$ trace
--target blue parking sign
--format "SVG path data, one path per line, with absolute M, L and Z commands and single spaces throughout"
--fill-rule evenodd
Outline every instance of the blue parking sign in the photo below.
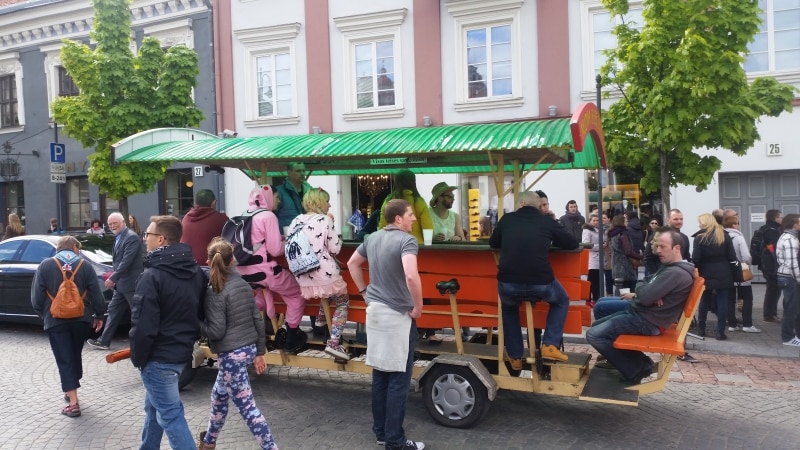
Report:
M 51 163 L 65 163 L 65 145 L 60 143 L 56 143 L 50 142 L 50 157 Z

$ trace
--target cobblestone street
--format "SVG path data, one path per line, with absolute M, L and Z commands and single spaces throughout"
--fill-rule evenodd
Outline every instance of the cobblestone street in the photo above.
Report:
M 696 363 L 679 362 L 665 391 L 641 398 L 639 408 L 583 402 L 571 399 L 501 390 L 485 421 L 473 429 L 461 430 L 438 426 L 427 416 L 420 393 L 411 393 L 406 421 L 407 436 L 425 442 L 428 449 L 634 448 L 795 449 L 800 445 L 800 431 L 793 420 L 800 397 L 800 361 L 796 358 L 770 358 L 702 353 Z M 74 420 L 59 414 L 63 402 L 56 368 L 45 334 L 38 327 L 3 324 L 0 333 L 7 355 L 0 363 L 3 373 L 0 398 L 5 406 L 0 416 L 6 425 L 0 445 L 4 449 L 137 449 L 143 420 L 142 405 L 143 393 L 138 373 L 127 360 L 110 366 L 103 360 L 106 353 L 88 348 L 84 350 L 85 374 L 80 392 L 83 416 Z M 369 377 L 344 373 L 274 367 L 253 382 L 255 396 L 282 449 L 376 449 L 371 429 Z M 194 434 L 205 428 L 209 408 L 208 397 L 217 370 L 203 368 L 183 395 L 187 419 Z M 257 449 L 241 418 L 232 412 L 219 441 L 218 449 Z M 587 350 L 586 344 L 569 344 L 568 349 Z M 120 337 L 114 343 L 117 348 L 127 343 Z

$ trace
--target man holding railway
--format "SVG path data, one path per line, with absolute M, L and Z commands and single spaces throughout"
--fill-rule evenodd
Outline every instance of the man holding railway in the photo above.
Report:
M 638 283 L 634 293 L 621 294 L 621 299 L 630 301 L 630 305 L 623 310 L 595 321 L 586 333 L 586 339 L 612 366 L 621 372 L 623 382 L 627 384 L 640 384 L 642 379 L 648 377 L 654 369 L 654 362 L 642 352 L 637 351 L 616 349 L 613 344 L 617 337 L 623 334 L 629 334 L 649 336 L 659 335 L 677 321 L 681 314 L 694 280 L 694 265 L 683 259 L 682 252 L 683 239 L 680 232 L 670 227 L 661 228 L 655 240 L 655 252 L 659 258 L 661 265 L 658 271 Z
M 522 301 L 545 301 L 550 304 L 540 352 L 542 358 L 559 361 L 567 361 L 568 357 L 559 350 L 569 306 L 569 298 L 563 287 L 555 277 L 548 259 L 551 245 L 567 250 L 577 249 L 580 242 L 559 223 L 541 212 L 541 198 L 536 192 L 526 191 L 518 195 L 518 210 L 502 216 L 490 239 L 490 247 L 500 252 L 497 277 L 499 294 L 502 305 L 503 328 L 508 362 L 513 370 L 522 370 L 523 343 L 520 325 L 519 306 Z

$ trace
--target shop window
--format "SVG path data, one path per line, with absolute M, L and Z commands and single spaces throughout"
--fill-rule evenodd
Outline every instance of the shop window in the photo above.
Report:
M 2 183 L 2 189 L 0 189 L 2 193 L 6 208 L 6 220 L 8 214 L 13 213 L 18 215 L 23 225 L 25 225 L 25 208 L 24 183 L 20 181 L 14 182 Z M 5 222 L 5 220 L 0 220 L 0 222 Z M 4 227 L 1 231 L 0 232 L 4 231 Z
M 68 177 L 66 185 L 67 221 L 66 228 L 70 228 L 85 229 L 89 227 L 92 219 L 91 214 L 89 194 L 89 184 L 88 177 Z
M 171 215 L 181 218 L 193 207 L 193 198 L 194 194 L 193 189 L 193 182 L 191 169 L 181 169 L 168 171 L 163 184 L 165 205 L 164 214 Z

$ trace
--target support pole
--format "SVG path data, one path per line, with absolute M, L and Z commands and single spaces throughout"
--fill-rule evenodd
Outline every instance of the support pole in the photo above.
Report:
M 598 215 L 600 228 L 598 234 L 598 244 L 600 248 L 598 253 L 599 277 L 598 283 L 599 289 L 599 294 L 601 297 L 605 295 L 605 283 L 604 268 L 605 252 L 603 247 L 604 241 L 604 225 L 602 219 L 603 209 L 602 185 L 605 178 L 604 168 L 600 167 L 597 172 L 597 183 Z M 596 100 L 598 111 L 602 116 L 601 103 L 601 77 L 598 73 L 596 77 Z M 596 302 L 598 299 L 594 299 Z

